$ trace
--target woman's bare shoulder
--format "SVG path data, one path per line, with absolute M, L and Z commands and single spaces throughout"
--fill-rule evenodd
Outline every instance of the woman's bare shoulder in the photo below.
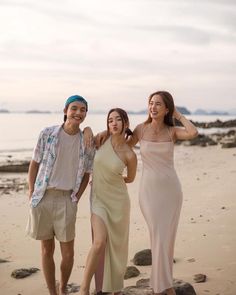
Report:
M 143 128 L 145 124 L 144 122 L 139 124 L 135 127 L 134 131 L 135 130 L 139 130 Z
M 145 123 L 142 123 L 138 124 L 135 128 L 133 132 L 134 132 L 134 134 L 138 137 L 136 138 L 140 138 L 141 135 L 144 127 Z
M 95 145 L 97 149 L 100 148 L 101 145 L 104 144 L 104 143 L 108 137 L 108 134 L 106 130 L 103 131 L 98 133 L 97 134 L 94 138 Z

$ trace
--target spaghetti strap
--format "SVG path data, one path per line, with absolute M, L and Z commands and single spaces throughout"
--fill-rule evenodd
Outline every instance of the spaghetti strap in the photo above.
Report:
M 140 140 L 143 138 L 145 126 L 145 123 L 143 123 L 141 129 L 141 133 Z

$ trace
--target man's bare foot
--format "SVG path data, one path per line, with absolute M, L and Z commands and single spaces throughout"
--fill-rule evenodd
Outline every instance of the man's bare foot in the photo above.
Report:
M 60 284 L 57 280 L 56 283 L 56 294 L 60 295 L 59 294 L 59 290 Z
M 59 289 L 59 293 L 57 294 L 62 295 L 67 295 L 70 294 L 66 291 L 68 290 L 63 289 Z
M 59 290 L 59 293 L 57 294 L 62 295 L 68 295 L 69 293 L 67 291 L 63 290 Z
M 87 288 L 85 288 L 81 286 L 79 292 L 79 294 L 77 295 L 89 295 L 89 289 Z
M 66 291 L 63 287 L 62 289 L 59 282 L 57 282 L 56 285 L 57 294 L 60 295 L 68 295 L 69 293 L 67 291 L 67 289 Z

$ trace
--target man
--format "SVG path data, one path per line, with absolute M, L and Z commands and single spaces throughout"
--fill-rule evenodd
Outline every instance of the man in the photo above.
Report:
M 88 183 L 93 161 L 94 150 L 85 147 L 83 141 L 83 135 L 80 129 L 80 125 L 85 119 L 88 109 L 87 101 L 83 97 L 78 95 L 70 96 L 66 101 L 64 111 L 64 124 L 59 126 L 54 126 L 46 128 L 41 132 L 30 164 L 28 178 L 29 183 L 30 213 L 27 229 L 28 235 L 37 240 L 41 240 L 42 267 L 50 295 L 57 295 L 55 279 L 55 265 L 53 255 L 54 255 L 55 243 L 54 236 L 60 242 L 60 246 L 62 258 L 60 268 L 61 273 L 60 277 L 59 294 L 66 294 L 66 287 L 72 270 L 74 258 L 74 244 L 77 204 Z

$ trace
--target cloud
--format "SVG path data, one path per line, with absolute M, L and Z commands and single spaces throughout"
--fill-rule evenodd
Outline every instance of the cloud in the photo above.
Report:
M 79 6 L 76 6 L 76 9 L 74 9 L 68 5 L 63 4 L 58 1 L 53 2 L 43 1 L 33 3 L 29 1 L 5 1 L 3 0 L 0 4 L 0 6 L 8 7 L 12 9 L 17 9 L 20 11 L 25 11 L 29 10 L 36 15 L 38 14 L 52 18 L 53 20 L 64 21 L 68 20 L 71 22 L 81 23 L 84 24 L 96 26 L 100 23 L 94 20 L 96 19 L 90 17 L 84 13 L 80 12 Z
M 78 88 L 89 97 L 108 106 L 112 96 L 122 101 L 122 105 L 129 104 L 128 97 L 131 105 L 138 98 L 146 97 L 152 90 L 159 88 L 169 89 L 182 99 L 181 103 L 188 106 L 188 97 L 203 97 L 207 92 L 208 104 L 213 103 L 224 93 L 236 95 L 235 88 L 233 83 L 236 73 L 235 38 L 235 30 L 236 22 L 234 1 L 189 1 L 130 0 L 110 1 L 106 0 L 96 1 L 89 0 L 85 2 L 72 0 L 68 2 L 62 1 L 20 1 L 2 0 L 0 4 L 1 8 L 0 15 L 0 49 L 1 67 L 0 74 L 1 82 L 0 91 L 4 97 L 26 101 L 32 94 L 33 89 L 35 101 L 47 101 L 48 97 L 63 98 Z M 135 107 L 141 108 L 141 103 Z M 228 99 L 229 104 L 233 102 Z

